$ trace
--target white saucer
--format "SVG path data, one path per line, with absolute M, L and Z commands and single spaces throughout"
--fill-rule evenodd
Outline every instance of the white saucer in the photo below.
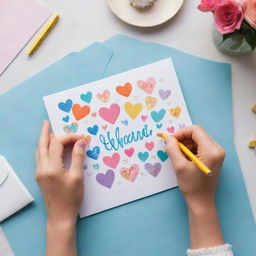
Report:
M 164 23 L 173 17 L 179 10 L 183 4 L 184 0 L 155 0 L 154 5 L 144 10 L 139 10 L 135 8 L 131 5 L 129 0 L 107 0 L 109 6 L 113 13 L 123 21 L 131 25 L 142 27 L 151 27 L 159 25 Z

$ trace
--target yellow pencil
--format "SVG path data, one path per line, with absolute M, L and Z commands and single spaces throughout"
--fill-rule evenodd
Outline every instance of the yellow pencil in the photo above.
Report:
M 48 20 L 47 24 L 43 27 L 42 31 L 39 35 L 37 39 L 33 42 L 27 53 L 29 55 L 33 54 L 38 48 L 41 44 L 45 38 L 54 26 L 58 21 L 59 19 L 59 14 L 53 14 L 49 20 Z
M 212 171 L 204 164 L 200 161 L 198 157 L 191 152 L 185 145 L 180 142 L 178 142 L 178 144 L 182 152 L 188 156 L 191 160 L 205 175 L 212 175 Z M 162 133 L 158 133 L 157 136 L 158 136 L 165 140 L 167 139 L 169 135 L 167 134 Z

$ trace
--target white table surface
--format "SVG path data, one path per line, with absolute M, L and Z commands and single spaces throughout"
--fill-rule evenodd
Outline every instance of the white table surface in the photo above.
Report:
M 256 136 L 256 115 L 250 111 L 250 107 L 256 103 L 256 52 L 246 56 L 228 56 L 219 52 L 215 47 L 212 40 L 213 20 L 210 13 L 206 14 L 199 12 L 196 8 L 199 1 L 185 0 L 184 6 L 179 13 L 169 22 L 160 27 L 148 29 L 137 28 L 127 25 L 114 16 L 109 9 L 105 0 L 74 0 L 70 1 L 56 0 L 40 0 L 53 10 L 61 14 L 61 19 L 57 25 L 36 53 L 29 59 L 25 53 L 28 47 L 27 45 L 11 65 L 0 78 L 0 93 L 3 93 L 69 53 L 73 51 L 77 51 L 96 41 L 102 41 L 116 34 L 123 34 L 138 38 L 143 40 L 155 42 L 173 47 L 198 56 L 213 60 L 232 63 L 233 77 L 233 100 L 235 143 L 238 153 L 254 215 L 256 218 L 256 151 L 248 149 L 247 144 L 248 140 Z M 7 256 L 13 255 L 0 229 L 0 255 Z

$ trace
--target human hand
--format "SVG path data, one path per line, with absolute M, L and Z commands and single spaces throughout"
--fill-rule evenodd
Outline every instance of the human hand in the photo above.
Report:
M 189 208 L 208 207 L 214 205 L 214 197 L 218 180 L 219 173 L 225 157 L 225 153 L 222 147 L 215 142 L 202 128 L 196 125 L 196 126 L 187 127 L 179 131 L 172 136 L 168 137 L 167 142 L 167 150 L 176 174 L 179 187 L 184 196 Z M 177 141 L 181 142 L 191 150 L 207 167 L 213 171 L 213 176 L 207 176 L 201 172 L 195 164 L 184 156 L 179 147 Z
M 55 226 L 64 225 L 74 226 L 75 225 L 78 213 L 83 197 L 84 186 L 83 183 L 83 168 L 86 142 L 82 138 L 83 136 L 72 134 L 65 135 L 55 138 L 53 134 L 49 134 L 50 125 L 48 121 L 44 121 L 39 141 L 38 148 L 36 152 L 36 160 L 37 166 L 36 175 L 36 179 L 41 189 L 44 198 L 48 216 L 48 224 L 50 223 Z M 69 170 L 64 169 L 63 157 L 64 147 L 70 144 L 74 144 L 72 154 L 71 165 Z

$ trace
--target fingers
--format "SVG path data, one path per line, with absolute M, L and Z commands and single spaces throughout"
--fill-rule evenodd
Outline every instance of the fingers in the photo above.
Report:
M 68 135 L 63 135 L 57 138 L 52 138 L 49 149 L 49 161 L 55 166 L 63 166 L 63 155 L 65 146 L 75 143 L 78 140 L 82 138 L 82 135 L 70 134 L 66 134 Z
M 70 170 L 70 174 L 79 175 L 77 176 L 83 175 L 83 169 L 85 154 L 85 150 L 86 144 L 85 140 L 78 140 L 75 144 L 73 148 L 71 162 Z
M 36 155 L 37 160 L 39 161 L 40 159 L 43 160 L 47 159 L 48 157 L 49 141 L 50 141 L 49 137 L 49 133 L 50 125 L 49 121 L 44 120 L 43 123 L 39 140 L 38 145 L 38 147 Z
M 181 129 L 181 130 L 174 134 L 174 137 L 179 141 L 188 140 L 186 139 L 191 139 L 199 146 L 197 147 L 205 146 L 209 147 L 209 144 L 215 144 L 214 140 L 199 126 L 197 125 L 193 126 L 192 126 Z
M 168 154 L 170 158 L 175 171 L 179 171 L 183 169 L 191 163 L 185 158 L 178 145 L 176 138 L 172 136 L 169 136 L 166 141 L 167 148 Z

